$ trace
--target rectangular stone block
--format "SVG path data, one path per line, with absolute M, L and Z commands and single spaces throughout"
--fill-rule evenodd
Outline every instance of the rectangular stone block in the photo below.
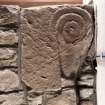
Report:
M 47 105 L 77 105 L 76 102 L 76 94 L 74 89 L 67 89 L 69 90 L 64 90 L 61 94 L 57 95 L 49 96 L 47 101 Z
M 18 92 L 20 84 L 19 82 L 19 78 L 18 75 L 14 72 L 10 71 L 10 69 L 6 69 L 2 71 L 0 71 L 0 92 L 4 92 L 4 93 L 12 91 L 16 91 L 17 90 Z
M 81 86 L 93 87 L 94 85 L 95 80 L 95 76 L 90 74 L 85 74 L 87 75 L 83 75 L 80 77 L 80 81 L 78 81 L 78 84 Z
M 80 103 L 82 104 L 80 105 L 94 105 L 94 103 L 90 101 L 84 101 Z
M 94 39 L 95 41 L 94 26 L 94 11 L 92 6 L 84 6 L 58 5 L 55 5 L 51 6 L 43 6 L 33 7 L 22 9 L 21 14 L 21 33 L 23 42 L 22 45 L 22 58 L 21 56 L 22 64 L 22 81 L 29 87 L 37 91 L 41 90 L 42 91 L 49 89 L 55 89 L 59 88 L 64 87 L 68 84 L 69 86 L 76 85 L 75 82 L 78 76 L 78 71 L 81 71 L 84 63 L 87 57 L 91 59 L 95 58 L 95 52 L 96 54 Z M 73 82 L 69 84 L 68 83 L 69 80 L 72 80 Z M 88 65 L 91 66 L 91 64 Z M 63 81 L 65 80 L 66 82 Z M 86 82 L 88 81 L 83 81 Z M 91 84 L 92 85 L 93 81 Z M 87 83 L 82 83 L 85 84 Z
M 16 93 L 4 94 L 0 95 L 0 104 L 3 105 L 20 105 L 24 104 L 23 95 L 24 97 L 23 92 L 20 92 Z
M 14 6 L 10 5 L 11 6 L 7 5 L 1 5 L 0 8 L 0 20 L 1 18 L 0 25 L 0 29 L 5 30 L 3 31 L 12 30 L 16 31 L 16 30 L 18 26 L 18 16 L 19 18 L 18 13 L 20 8 L 18 6 Z
M 96 69 L 95 71 L 96 63 L 96 49 L 95 42 L 96 44 L 95 27 L 94 10 L 92 6 L 73 5 L 65 4 L 60 5 L 52 5 L 40 6 L 25 8 L 21 8 L 17 6 L 5 5 L 0 6 L 0 105 L 18 105 L 27 103 L 31 105 L 41 104 L 46 103 L 46 105 L 78 105 L 79 102 L 82 105 L 93 105 L 93 100 L 95 105 L 96 105 L 96 91 L 95 87 L 96 77 Z M 24 89 L 20 85 L 20 79 L 22 80 L 21 83 L 26 86 Z M 17 47 L 21 47 L 19 49 L 17 52 Z M 46 94 L 47 98 L 46 100 L 44 94 Z M 21 62 L 17 62 L 18 59 Z
M 94 89 L 92 88 L 83 88 L 85 89 L 80 89 L 80 98 L 83 100 L 89 99 L 87 100 L 92 100 L 94 95 Z
M 51 24 L 53 14 L 58 7 L 56 6 L 52 7 L 39 7 L 23 9 L 21 13 L 21 33 L 23 41 L 22 48 L 22 79 L 25 84 L 30 87 L 36 91 L 43 91 L 49 89 L 56 89 L 61 88 L 61 85 L 60 70 L 58 56 L 58 46 L 56 38 L 56 31 L 55 33 L 54 28 Z
M 12 47 L 16 46 L 17 43 L 18 45 L 18 35 L 17 37 L 16 32 L 9 30 L 11 31 L 4 31 L 0 30 L 0 46 L 14 46 Z
M 0 48 L 0 68 L 7 67 L 17 67 L 17 54 L 16 49 L 10 48 Z
M 70 6 L 65 7 L 61 8 L 55 13 L 54 18 L 57 34 L 58 41 L 59 45 L 59 59 L 61 67 L 62 68 L 61 71 L 63 77 L 69 79 L 75 79 L 76 75 L 78 75 L 78 71 L 81 71 L 83 65 L 87 57 L 92 58 L 93 58 L 96 52 L 94 49 L 93 54 L 89 53 L 93 45 L 94 46 L 95 46 L 94 41 L 95 34 L 94 33 L 94 23 L 93 12 L 93 8 L 88 6 L 74 6 L 76 7 Z

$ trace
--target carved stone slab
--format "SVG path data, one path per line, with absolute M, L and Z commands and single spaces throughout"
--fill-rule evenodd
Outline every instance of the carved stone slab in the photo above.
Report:
M 90 49 L 93 37 L 93 25 L 92 18 L 89 12 L 81 7 L 74 7 L 66 6 L 62 8 L 59 8 L 54 14 L 54 22 L 57 33 L 57 37 L 59 45 L 59 59 L 61 67 L 61 71 L 62 75 L 66 78 L 74 77 L 78 70 L 79 70 L 83 63 Z M 76 78 L 72 78 L 74 79 Z
M 22 79 L 25 84 L 33 89 L 37 91 L 39 90 L 54 89 L 61 88 L 61 77 L 70 79 L 72 77 L 75 81 L 75 76 L 82 65 L 82 64 L 87 56 L 90 49 L 93 37 L 93 23 L 91 15 L 87 10 L 79 6 L 75 6 L 65 5 L 60 6 L 54 5 L 56 6 L 46 6 L 30 8 L 23 9 L 21 13 L 21 33 L 23 41 L 22 46 Z
M 61 83 L 60 72 L 58 56 L 58 47 L 56 38 L 56 34 L 55 30 L 54 32 L 50 31 L 53 30 L 54 27 L 50 26 L 50 22 L 52 17 L 55 10 L 54 9 L 49 7 L 43 8 L 38 7 L 40 8 L 36 9 L 38 8 L 30 9 L 32 8 L 24 9 L 22 12 L 22 26 L 21 24 L 22 30 L 23 41 L 22 52 L 22 74 L 22 79 L 25 83 L 28 86 L 37 91 L 49 89 L 56 89 L 61 87 Z

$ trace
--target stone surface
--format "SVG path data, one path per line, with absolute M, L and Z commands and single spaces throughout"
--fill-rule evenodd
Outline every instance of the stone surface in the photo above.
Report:
M 57 30 L 59 46 L 59 52 L 60 58 L 59 56 L 60 63 L 62 70 L 61 69 L 62 75 L 66 78 L 71 78 L 75 79 L 75 75 L 82 65 L 86 57 L 90 47 L 91 47 L 91 43 L 93 38 L 93 31 L 94 31 L 92 26 L 93 26 L 91 14 L 86 10 L 81 7 L 68 7 L 70 6 L 59 9 L 55 12 L 54 17 L 54 22 L 56 23 L 55 25 Z
M 19 18 L 18 14 L 19 8 L 18 6 L 13 6 L 9 5 L 11 6 L 7 5 L 8 6 L 4 5 L 1 5 L 0 8 L 0 30 L 7 31 L 8 30 L 12 30 L 16 31 L 18 27 L 18 16 Z
M 96 105 L 96 99 L 95 80 L 96 76 L 95 66 L 96 68 L 95 59 L 96 52 L 95 47 L 94 20 L 94 12 L 92 6 L 79 6 L 81 5 L 72 6 L 67 4 L 65 5 L 57 5 L 41 6 L 25 8 L 21 8 L 17 6 L 0 6 L 0 105 L 26 105 L 24 101 L 27 101 L 29 105 L 41 105 L 44 101 L 47 102 L 47 105 L 77 105 L 79 100 L 80 105 L 93 105 L 93 100 L 95 105 Z M 43 91 L 48 91 L 46 92 L 47 100 L 43 100 Z M 27 87 L 21 87 L 23 82 L 24 82 Z M 21 59 L 20 65 L 16 60 Z M 21 85 L 20 87 L 19 79 L 22 79 Z M 20 70 L 22 65 L 22 72 Z M 19 51 L 22 50 L 22 52 Z
M 6 45 L 14 45 L 18 43 L 18 37 L 15 32 L 10 30 L 11 31 L 7 31 L 3 32 L 5 31 L 0 31 L 0 45 L 3 45 L 1 46 Z
M 12 49 L 12 47 L 17 47 L 15 46 L 18 42 L 18 38 L 17 34 L 18 29 L 19 25 L 18 27 L 19 21 L 18 23 L 19 17 L 19 13 L 18 15 L 19 9 L 19 7 L 18 6 L 6 5 L 1 5 L 0 8 L 0 47 L 3 47 L 1 48 L 0 49 L 0 68 L 7 67 L 17 66 L 17 54 L 16 49 Z
M 19 79 L 17 75 L 13 72 L 9 70 L 3 70 L 5 71 L 0 71 L 0 91 L 5 92 L 17 90 L 19 89 Z
M 37 11 L 37 8 L 31 9 L 29 9 L 29 8 L 22 11 L 22 26 L 21 24 L 22 30 L 23 39 L 22 54 L 22 79 L 25 83 L 27 85 L 35 90 L 40 90 L 42 91 L 48 89 L 60 88 L 61 86 L 60 70 L 59 66 L 58 57 L 58 51 L 56 38 L 56 34 L 53 34 L 55 33 L 49 30 L 53 30 L 53 29 L 52 25 L 50 28 L 49 24 L 51 20 L 51 18 L 53 14 L 54 9 L 50 7 L 45 7 L 47 8 L 39 8 Z
M 62 94 L 54 96 L 55 97 L 50 97 L 48 100 L 48 104 L 46 105 L 76 105 L 76 96 L 74 91 L 72 90 L 67 90 L 69 91 L 64 91 Z
M 84 75 L 83 74 L 80 78 L 80 82 L 79 80 L 78 83 L 81 87 L 83 85 L 86 86 L 93 86 L 94 84 L 94 75 L 88 74 Z
M 74 87 L 75 83 L 74 81 L 69 79 L 70 80 L 63 78 L 61 78 L 62 88 L 69 87 Z
M 80 95 L 81 99 L 92 99 L 93 97 L 94 92 L 93 88 L 87 88 L 85 89 L 81 89 L 80 91 Z
M 39 97 L 31 98 L 29 96 L 28 101 L 29 99 L 29 105 L 42 105 L 42 96 L 37 96 Z
M 92 58 L 88 56 L 88 58 L 87 56 L 82 66 L 81 67 L 80 72 L 81 76 L 83 73 L 83 75 L 88 74 L 96 76 L 94 75 L 96 75 L 96 71 L 95 67 L 97 66 L 96 61 L 94 58 L 94 55 L 93 57 L 93 58 Z
M 24 102 L 23 97 L 23 93 L 14 93 L 6 95 L 4 94 L 5 95 L 0 95 L 0 105 L 23 105 Z
M 0 48 L 0 67 L 11 66 L 17 66 L 17 54 L 15 49 L 9 48 Z
M 94 105 L 93 102 L 89 101 L 85 101 L 81 102 L 81 105 Z
M 22 13 L 22 35 L 23 39 L 22 54 L 22 79 L 25 83 L 27 85 L 32 88 L 36 90 L 41 90 L 49 88 L 56 88 L 61 87 L 60 76 L 62 76 L 65 78 L 69 78 L 75 79 L 74 74 L 76 74 L 78 70 L 81 66 L 85 59 L 91 46 L 91 44 L 93 37 L 93 21 L 90 13 L 86 10 L 81 7 L 69 6 L 70 5 L 62 6 L 64 5 L 60 6 L 54 5 L 56 6 L 44 7 L 28 8 L 23 10 Z

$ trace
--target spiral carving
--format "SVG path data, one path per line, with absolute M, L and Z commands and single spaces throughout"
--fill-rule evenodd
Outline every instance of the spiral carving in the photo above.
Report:
M 82 39 L 86 34 L 89 26 L 90 24 L 91 23 L 92 23 L 91 15 L 85 10 L 79 7 L 66 7 L 62 9 L 59 9 L 59 10 L 55 12 L 53 19 L 53 21 L 55 25 L 55 27 L 58 33 L 63 35 L 63 37 L 66 43 L 73 43 L 77 41 Z

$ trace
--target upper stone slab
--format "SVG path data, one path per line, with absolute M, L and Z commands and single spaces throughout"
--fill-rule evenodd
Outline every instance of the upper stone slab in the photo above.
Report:
M 85 60 L 86 56 L 87 57 L 92 45 L 94 37 L 94 29 L 92 13 L 93 9 L 91 7 L 87 6 L 81 6 L 61 5 L 55 5 L 51 6 L 44 6 L 28 8 L 23 9 L 21 13 L 21 33 L 23 41 L 22 48 L 22 79 L 25 84 L 35 90 L 39 90 L 54 89 L 61 88 L 61 77 L 68 79 L 73 78 L 71 79 L 75 80 L 75 76 Z

